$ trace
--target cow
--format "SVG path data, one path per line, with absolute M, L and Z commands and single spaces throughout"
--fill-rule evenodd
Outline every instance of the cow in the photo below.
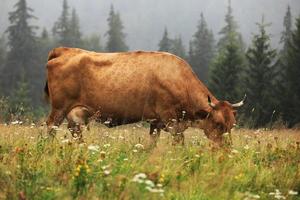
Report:
M 51 105 L 51 112 L 47 118 L 48 133 L 53 134 L 53 126 L 58 127 L 67 115 L 71 129 L 74 113 L 79 113 L 76 117 L 82 115 L 81 123 L 86 123 L 87 118 L 100 111 L 101 115 L 97 119 L 110 127 L 142 121 L 150 122 L 150 137 L 153 142 L 157 142 L 161 129 L 171 133 L 175 142 L 185 143 L 183 133 L 188 127 L 195 126 L 202 129 L 207 137 L 218 144 L 223 144 L 223 134 L 230 131 L 236 123 L 235 115 L 237 108 L 243 105 L 244 99 L 238 103 L 232 104 L 227 101 L 219 101 L 197 77 L 187 62 L 172 54 L 164 52 L 150 52 L 142 51 L 111 53 L 98 53 L 76 48 L 58 47 L 49 52 L 47 66 L 47 78 L 45 88 L 45 94 Z

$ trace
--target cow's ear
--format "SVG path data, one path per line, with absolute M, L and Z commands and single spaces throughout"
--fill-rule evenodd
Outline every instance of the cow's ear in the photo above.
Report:
M 208 112 L 204 110 L 199 110 L 201 111 L 197 111 L 195 114 L 196 118 L 199 119 L 205 119 L 208 115 L 209 113 Z

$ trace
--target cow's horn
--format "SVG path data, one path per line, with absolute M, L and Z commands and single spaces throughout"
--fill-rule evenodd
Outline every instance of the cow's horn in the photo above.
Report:
M 237 103 L 233 104 L 232 103 L 232 107 L 236 108 L 241 107 L 244 103 L 245 99 L 246 101 L 247 95 L 245 94 L 244 98 L 242 99 L 243 100 Z
M 210 107 L 215 108 L 216 105 L 212 102 L 211 103 L 211 99 L 209 95 L 208 96 L 208 103 Z

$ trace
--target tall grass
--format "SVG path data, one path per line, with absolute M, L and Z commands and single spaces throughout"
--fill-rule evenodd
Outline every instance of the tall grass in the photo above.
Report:
M 45 127 L 17 125 L 0 126 L 0 199 L 196 199 L 295 199 L 300 199 L 298 192 L 300 192 L 300 133 L 292 130 L 269 131 L 236 129 L 233 134 L 233 147 L 229 149 L 218 149 L 203 135 L 202 131 L 194 129 L 186 130 L 186 146 L 172 146 L 171 136 L 167 133 L 162 133 L 157 147 L 151 148 L 148 132 L 148 129 L 136 124 L 109 129 L 101 126 L 91 126 L 92 130 L 84 132 L 85 144 L 80 144 L 72 139 L 66 128 L 62 127 L 54 140 L 45 138 Z

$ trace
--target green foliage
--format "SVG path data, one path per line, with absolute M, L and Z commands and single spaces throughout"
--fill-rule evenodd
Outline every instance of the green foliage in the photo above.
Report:
M 203 13 L 201 13 L 200 20 L 197 27 L 197 30 L 193 36 L 193 38 L 190 42 L 189 59 L 189 61 L 193 69 L 199 78 L 199 79 L 205 83 L 209 82 L 208 81 L 208 76 L 209 66 L 211 62 L 214 55 L 214 39 L 212 31 L 209 30 L 207 24 L 203 15 Z
M 274 88 L 274 81 L 276 77 L 276 69 L 274 65 L 276 56 L 276 50 L 272 49 L 270 45 L 270 36 L 267 34 L 265 28 L 269 25 L 264 23 L 264 17 L 261 23 L 257 23 L 259 30 L 258 34 L 254 35 L 252 42 L 252 46 L 248 50 L 246 55 L 249 65 L 247 66 L 246 73 L 245 84 L 247 91 L 248 100 L 249 104 L 247 104 L 246 112 L 252 122 L 252 126 L 257 127 L 263 126 L 272 120 L 274 113 L 276 104 L 274 96 L 275 96 L 273 88 Z
M 14 119 L 18 119 L 19 120 L 23 118 L 28 115 L 31 110 L 31 106 L 30 102 L 28 84 L 27 82 L 23 77 L 22 80 L 18 83 L 17 88 L 10 99 L 10 113 Z
M 233 38 L 231 42 L 227 43 L 223 50 L 218 53 L 216 59 L 212 65 L 210 73 L 210 79 L 209 86 L 210 88 L 218 98 L 227 100 L 231 102 L 237 101 L 237 99 L 241 97 L 241 92 L 239 91 L 240 87 L 240 76 L 242 68 L 241 67 L 243 64 L 243 60 L 240 51 L 236 42 Z
M 111 6 L 111 7 L 108 19 L 107 18 L 109 28 L 106 34 L 108 38 L 108 40 L 106 46 L 106 51 L 111 52 L 118 52 L 127 51 L 128 49 L 128 47 L 125 42 L 125 34 L 123 31 L 124 27 L 120 17 L 120 15 L 119 13 L 115 13 L 113 6 Z

